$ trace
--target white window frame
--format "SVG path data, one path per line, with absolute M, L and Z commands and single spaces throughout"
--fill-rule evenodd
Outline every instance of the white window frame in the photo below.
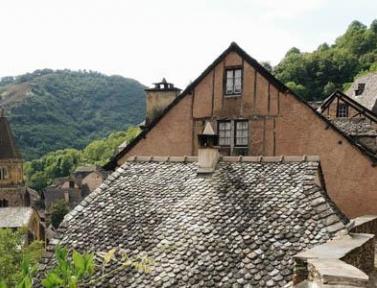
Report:
M 243 71 L 241 67 L 233 68 L 226 68 L 225 71 L 224 96 L 229 97 L 241 96 L 242 92 L 243 84 Z
M 232 122 L 230 121 L 218 121 L 218 143 L 220 146 L 224 146 L 228 147 L 231 146 L 232 140 L 233 139 L 232 134 Z
M 235 147 L 248 147 L 249 145 L 249 124 L 248 120 L 235 120 L 234 122 L 235 132 L 234 143 Z

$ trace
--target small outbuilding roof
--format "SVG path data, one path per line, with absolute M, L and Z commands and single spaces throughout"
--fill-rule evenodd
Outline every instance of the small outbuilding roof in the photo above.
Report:
M 34 211 L 32 208 L 28 207 L 6 207 L 4 208 L 0 208 L 0 228 L 19 228 L 28 225 L 33 215 Z
M 100 279 L 96 287 L 240 287 L 247 284 L 251 287 L 281 287 L 291 280 L 293 256 L 304 249 L 327 241 L 338 231 L 343 229 L 347 220 L 331 201 L 321 186 L 321 175 L 318 157 L 223 157 L 212 174 L 199 175 L 196 157 L 139 157 L 131 159 L 119 168 L 96 190 L 87 197 L 72 211 L 66 216 L 50 249 L 57 243 L 83 251 L 103 252 L 115 247 L 117 256 L 125 251 L 129 256 L 146 255 L 154 262 L 149 273 L 138 273 L 124 268 L 112 274 L 110 279 L 103 278 L 100 270 L 92 277 Z M 41 275 L 52 266 L 53 259 L 49 254 L 40 267 Z M 122 264 L 113 262 L 105 268 L 112 272 Z

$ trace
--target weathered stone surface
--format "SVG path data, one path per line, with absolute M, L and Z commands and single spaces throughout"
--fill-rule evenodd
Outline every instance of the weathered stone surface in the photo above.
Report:
M 220 161 L 214 173 L 209 175 L 199 175 L 196 163 L 188 162 L 170 162 L 138 161 L 128 162 L 123 165 L 117 177 L 111 177 L 96 191 L 92 193 L 86 205 L 67 216 L 59 232 L 60 244 L 83 251 L 106 251 L 114 247 L 119 252 L 125 250 L 130 256 L 145 255 L 154 261 L 151 273 L 139 273 L 126 269 L 112 275 L 112 280 L 102 279 L 97 287 L 281 287 L 291 280 L 293 264 L 292 256 L 306 248 L 325 242 L 334 235 L 327 228 L 329 224 L 341 226 L 347 221 L 331 203 L 326 193 L 317 187 L 312 176 L 317 173 L 318 162 L 306 162 L 302 160 L 298 162 L 246 162 Z M 321 203 L 330 203 L 322 210 L 332 217 L 331 222 L 325 217 L 320 218 L 312 204 L 314 200 Z M 51 255 L 42 262 L 51 268 L 52 260 Z M 107 269 L 114 269 L 120 266 L 113 262 Z

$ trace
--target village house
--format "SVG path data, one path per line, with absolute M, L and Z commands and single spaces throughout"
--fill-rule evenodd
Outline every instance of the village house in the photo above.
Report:
M 347 90 L 345 94 L 363 106 L 377 114 L 377 73 L 373 72 L 359 77 L 352 83 L 351 87 Z
M 100 186 L 65 216 L 41 263 L 35 285 L 40 288 L 40 280 L 54 265 L 53 252 L 56 245 L 95 253 L 97 264 L 102 265 L 104 253 L 115 248 L 114 258 L 89 279 L 85 287 L 314 287 L 376 287 L 374 261 L 375 247 L 374 236 L 377 232 L 377 216 L 367 216 L 351 219 L 368 211 L 375 211 L 376 179 L 375 156 L 371 149 L 355 135 L 334 122 L 340 115 L 325 114 L 331 105 L 320 112 L 302 101 L 234 43 L 196 80 L 182 92 L 164 79 L 147 91 L 147 115 L 144 130 L 136 139 L 127 145 L 105 166 L 115 170 Z M 126 254 L 131 257 L 152 259 L 151 273 L 145 273 L 123 268 L 119 260 Z M 373 117 L 370 111 L 362 110 L 363 114 Z
M 44 240 L 44 230 L 41 224 L 41 220 L 39 214 L 33 208 L 29 207 L 7 207 L 3 208 L 0 208 L 0 229 L 4 228 L 13 229 L 11 230 L 20 229 L 27 229 L 26 238 L 26 243 L 30 243 L 34 240 Z
M 105 180 L 109 173 L 100 167 L 96 165 L 87 165 L 85 166 L 79 166 L 71 175 L 67 177 L 63 177 L 54 179 L 54 183 L 44 189 L 42 193 L 42 198 L 44 202 L 44 206 L 48 212 L 49 208 L 50 210 L 51 205 L 55 203 L 60 200 L 64 201 L 70 209 L 74 208 L 78 203 L 97 188 Z
M 326 99 L 325 99 L 317 111 L 329 119 L 331 123 L 353 139 L 357 145 L 361 145 L 365 147 L 375 154 L 377 153 L 377 115 L 373 112 L 352 99 L 340 91 L 336 91 Z
M 149 156 L 155 155 L 164 156 L 197 156 L 199 147 L 198 136 L 203 130 L 206 122 L 210 122 L 218 138 L 218 145 L 222 156 L 234 156 L 319 155 L 329 195 L 348 217 L 377 213 L 377 158 L 374 151 L 359 143 L 352 137 L 337 126 L 325 116 L 318 112 L 270 74 L 266 69 L 239 47 L 236 43 L 232 43 L 206 70 L 181 93 L 170 84 L 165 81 L 156 84 L 156 87 L 147 90 L 147 107 L 148 112 L 146 126 L 142 133 L 113 158 L 105 167 L 110 170 L 121 166 L 129 157 L 138 155 Z M 165 89 L 167 94 L 166 107 L 161 113 L 162 101 Z

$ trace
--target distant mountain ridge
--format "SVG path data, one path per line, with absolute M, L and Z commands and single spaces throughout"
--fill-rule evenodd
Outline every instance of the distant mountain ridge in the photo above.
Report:
M 145 99 L 144 86 L 138 81 L 120 76 L 109 76 L 96 72 L 44 69 L 14 77 L 3 77 L 0 82 L 0 103 L 5 109 L 18 145 L 24 158 L 28 160 L 38 158 L 48 152 L 69 147 L 81 149 L 95 138 L 104 137 L 115 131 L 126 130 L 129 126 L 139 124 L 145 117 Z

